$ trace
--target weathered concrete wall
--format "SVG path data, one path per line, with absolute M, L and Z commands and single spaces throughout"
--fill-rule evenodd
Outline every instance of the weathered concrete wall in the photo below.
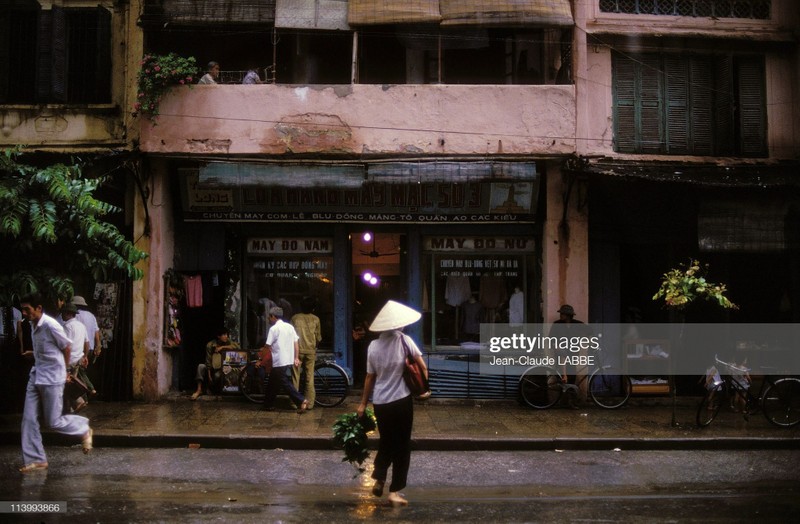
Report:
M 174 256 L 174 229 L 171 196 L 168 181 L 168 169 L 163 162 L 151 161 L 148 181 L 149 197 L 147 203 L 149 218 L 149 237 L 143 237 L 146 224 L 144 206 L 141 200 L 137 199 L 135 209 L 135 238 L 145 239 L 136 246 L 148 252 L 149 258 L 142 263 L 145 274 L 144 279 L 133 283 L 133 394 L 136 399 L 156 400 L 170 389 L 172 374 L 172 355 L 162 348 L 164 336 L 164 299 L 165 293 L 163 275 L 171 267 Z
M 561 172 L 559 163 L 549 162 L 547 166 L 546 189 L 547 209 L 542 238 L 543 255 L 542 297 L 544 322 L 551 322 L 558 319 L 557 311 L 562 304 L 570 304 L 576 309 L 576 318 L 584 321 L 588 321 L 589 305 L 588 269 L 589 265 L 589 221 L 587 201 L 587 189 L 585 181 L 575 179 L 573 175 Z
M 580 2 L 573 2 L 574 18 L 577 26 L 590 32 L 625 34 L 638 37 L 645 36 L 696 36 L 728 38 L 732 37 L 766 41 L 794 41 L 794 34 L 800 24 L 800 10 L 797 6 L 797 0 L 771 0 L 771 18 L 767 20 L 736 18 L 651 15 L 636 15 L 601 12 L 598 1 Z
M 142 32 L 136 25 L 139 9 L 140 0 L 125 2 L 104 0 L 97 2 L 73 1 L 54 2 L 40 1 L 43 9 L 49 10 L 54 3 L 69 8 L 94 8 L 100 3 L 112 13 L 111 26 L 111 57 L 112 61 L 111 102 L 106 104 L 13 104 L 0 106 L 0 148 L 21 144 L 38 150 L 57 151 L 89 151 L 128 147 L 132 144 L 125 121 L 130 117 L 128 96 L 135 98 L 136 73 L 142 54 Z M 131 84 L 133 93 L 129 93 Z
M 263 154 L 272 155 L 310 153 L 327 155 L 524 154 L 566 154 L 574 152 L 575 99 L 573 86 L 357 85 L 316 86 L 260 85 L 212 85 L 175 88 L 163 99 L 156 127 L 143 120 L 141 150 L 152 153 L 221 154 Z
M 576 56 L 575 67 L 577 102 L 576 144 L 578 154 L 586 155 L 622 156 L 633 161 L 638 155 L 617 155 L 613 150 L 613 141 L 611 48 L 587 37 L 586 34 L 599 33 L 599 42 L 610 41 L 612 35 L 632 35 L 630 45 L 635 45 L 642 36 L 665 37 L 688 37 L 701 35 L 707 37 L 749 39 L 755 42 L 788 41 L 794 43 L 794 51 L 766 52 L 766 77 L 768 136 L 769 155 L 771 159 L 796 159 L 800 153 L 800 104 L 797 97 L 800 74 L 798 70 L 798 51 L 793 33 L 800 24 L 800 12 L 795 1 L 774 1 L 772 21 L 757 20 L 631 15 L 600 13 L 597 2 L 576 3 L 575 21 L 579 28 L 575 37 Z M 684 157 L 668 156 L 668 160 L 706 161 L 711 159 L 700 157 Z M 648 155 L 642 159 L 653 160 L 656 156 Z

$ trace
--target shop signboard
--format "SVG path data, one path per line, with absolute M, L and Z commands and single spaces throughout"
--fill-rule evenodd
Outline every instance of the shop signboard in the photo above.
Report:
M 245 222 L 425 223 L 534 223 L 539 186 L 535 163 L 476 162 L 460 164 L 399 164 L 366 169 L 362 166 L 340 166 L 312 169 L 308 166 L 244 166 L 237 164 L 214 163 L 197 170 L 180 170 L 184 219 L 188 221 Z

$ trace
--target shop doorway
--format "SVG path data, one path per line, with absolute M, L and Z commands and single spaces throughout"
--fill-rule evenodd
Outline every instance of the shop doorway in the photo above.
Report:
M 406 235 L 395 232 L 378 232 L 365 229 L 353 232 L 350 236 L 351 246 L 351 295 L 353 299 L 353 373 L 355 386 L 360 387 L 363 383 L 366 372 L 366 352 L 369 342 L 374 336 L 367 328 L 381 307 L 390 299 L 405 302 L 408 296 Z

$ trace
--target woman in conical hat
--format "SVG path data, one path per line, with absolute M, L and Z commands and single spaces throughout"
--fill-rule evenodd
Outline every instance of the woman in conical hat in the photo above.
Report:
M 380 435 L 378 450 L 374 462 L 372 477 L 375 481 L 371 492 L 378 497 L 382 496 L 389 466 L 393 467 L 388 499 L 393 505 L 408 505 L 407 500 L 398 492 L 405 487 L 410 463 L 411 437 L 413 422 L 413 398 L 403 379 L 406 354 L 410 354 L 419 364 L 426 376 L 428 372 L 421 352 L 413 340 L 401 332 L 402 328 L 419 320 L 421 313 L 401 303 L 389 299 L 369 327 L 369 331 L 380 332 L 379 338 L 369 343 L 367 359 L 367 371 L 362 398 L 357 410 L 359 416 L 363 416 L 371 395 Z

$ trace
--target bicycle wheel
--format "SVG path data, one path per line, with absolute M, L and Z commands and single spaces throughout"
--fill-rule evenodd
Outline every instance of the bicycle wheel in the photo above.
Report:
M 519 391 L 521 396 L 525 403 L 534 408 L 539 409 L 545 409 L 550 407 L 557 403 L 563 394 L 562 383 L 562 379 L 555 369 L 548 367 L 539 366 L 530 368 L 521 376 L 519 384 Z
M 767 388 L 762 398 L 762 404 L 765 416 L 769 422 L 782 427 L 790 427 L 800 423 L 800 380 L 796 378 L 783 378 L 776 381 Z
M 704 427 L 710 424 L 717 415 L 725 399 L 725 391 L 724 384 L 718 384 L 708 391 L 699 405 L 696 414 L 696 422 L 699 427 Z
M 315 364 L 314 376 L 315 400 L 315 404 L 324 407 L 333 407 L 342 403 L 345 399 L 349 392 L 349 381 L 346 373 L 340 366 L 330 363 L 324 362 Z
M 631 394 L 631 382 L 629 377 L 616 368 L 608 366 L 598 369 L 591 375 L 589 383 L 589 392 L 591 397 L 595 404 L 603 408 L 610 409 L 616 409 L 626 404 Z
M 262 377 L 259 369 L 255 367 L 254 362 L 249 362 L 241 371 L 239 381 L 239 388 L 241 393 L 250 401 L 256 403 L 260 403 L 264 401 L 265 381 Z

